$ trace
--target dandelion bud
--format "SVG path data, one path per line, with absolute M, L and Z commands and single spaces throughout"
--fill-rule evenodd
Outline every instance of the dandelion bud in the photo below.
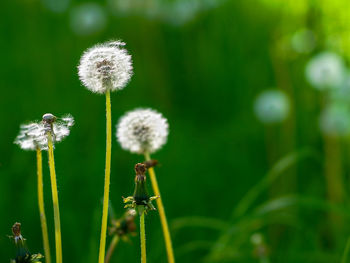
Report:
M 135 165 L 135 170 L 136 174 L 135 179 L 135 187 L 134 194 L 133 196 L 136 203 L 136 205 L 142 205 L 146 202 L 147 203 L 149 199 L 149 197 L 146 185 L 146 174 L 145 176 L 146 171 L 146 167 L 144 164 L 140 163 L 139 163 Z
M 306 67 L 305 72 L 308 82 L 316 88 L 322 90 L 332 88 L 337 88 L 342 82 L 345 76 L 345 68 L 343 59 L 338 55 L 334 53 L 328 52 L 324 52 L 317 55 L 309 61 Z
M 11 239 L 13 239 L 16 247 L 16 255 L 15 260 L 11 260 L 11 262 L 18 263 L 41 263 L 40 259 L 44 257 L 40 254 L 31 254 L 28 249 L 25 243 L 25 239 L 22 237 L 21 230 L 21 225 L 20 223 L 16 223 L 12 226 L 12 230 L 13 236 L 10 236 Z
M 289 101 L 287 95 L 283 92 L 279 90 L 268 90 L 261 93 L 257 98 L 254 104 L 254 110 L 257 117 L 261 122 L 266 123 L 278 123 L 283 121 L 287 118 L 289 113 L 290 107 Z
M 123 198 L 124 203 L 132 203 L 130 204 L 125 205 L 125 208 L 133 208 L 133 209 L 137 208 L 137 209 L 140 214 L 144 211 L 152 210 L 156 210 L 152 203 L 152 201 L 160 197 L 158 196 L 149 196 L 147 189 L 146 180 L 146 172 L 147 168 L 145 164 L 141 163 L 139 163 L 135 165 L 135 170 L 136 174 L 135 179 L 135 187 L 133 196 L 130 196 L 126 198 Z
M 24 240 L 21 234 L 21 224 L 16 222 L 12 227 L 12 231 L 14 240 L 16 244 L 20 241 L 23 241 Z
M 108 90 L 113 91 L 123 89 L 131 78 L 132 74 L 132 64 L 131 57 L 123 47 L 125 43 L 117 41 L 114 41 L 96 45 L 85 52 L 81 58 L 78 70 L 79 78 L 87 89 L 97 93 L 104 93 Z
M 141 154 L 146 152 L 151 153 L 155 152 L 159 149 L 166 143 L 168 134 L 168 124 L 167 120 L 159 113 L 153 110 L 149 109 L 136 109 L 125 114 L 119 121 L 117 125 L 117 139 L 121 145 L 122 148 L 134 153 L 139 153 Z
M 134 220 L 136 215 L 136 211 L 133 209 L 128 209 L 121 218 L 112 221 L 112 226 L 110 229 L 110 234 L 113 235 L 115 234 L 121 237 L 125 237 L 129 234 L 133 235 L 136 231 L 136 226 Z

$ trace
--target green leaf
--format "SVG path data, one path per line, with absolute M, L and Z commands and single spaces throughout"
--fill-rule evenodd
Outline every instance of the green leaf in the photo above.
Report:
M 286 170 L 299 161 L 304 159 L 315 155 L 314 152 L 309 149 L 304 149 L 297 152 L 291 153 L 284 157 L 276 163 L 266 175 L 262 179 L 262 180 L 249 190 L 245 196 L 243 197 L 234 210 L 231 217 L 235 218 L 239 217 L 245 214 L 250 207 L 264 190 L 268 188 L 268 186 L 283 174 Z

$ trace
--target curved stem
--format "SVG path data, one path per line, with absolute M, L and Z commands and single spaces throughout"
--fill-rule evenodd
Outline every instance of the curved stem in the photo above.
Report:
M 106 256 L 105 263 L 109 263 L 112 255 L 113 255 L 113 253 L 119 241 L 119 237 L 118 235 L 114 235 L 114 236 L 107 251 Z
M 48 147 L 49 163 L 51 182 L 52 194 L 53 204 L 54 214 L 55 232 L 56 254 L 56 263 L 62 263 L 62 251 L 61 232 L 60 219 L 59 206 L 58 195 L 56 178 L 55 167 L 54 158 L 53 145 L 52 138 L 51 134 L 48 134 Z
M 175 261 L 170 233 L 167 221 L 165 211 L 159 189 L 155 173 L 153 167 L 152 167 L 148 169 L 154 193 L 154 195 L 159 196 L 161 197 L 157 199 L 156 200 L 158 209 L 162 227 L 165 243 L 167 252 L 168 262 L 171 263 L 175 263 Z M 146 161 L 150 161 L 150 157 L 149 153 L 144 153 Z
M 143 210 L 140 215 L 140 231 L 141 249 L 141 263 L 146 263 L 146 245 L 145 228 L 145 224 L 144 220 L 145 216 L 145 212 Z
M 43 243 L 45 255 L 45 262 L 47 263 L 51 263 L 51 258 L 49 242 L 47 224 L 45 210 L 44 206 L 43 187 L 42 163 L 42 153 L 41 151 L 38 147 L 36 151 L 37 159 L 37 184 L 38 198 L 38 202 L 40 217 L 42 232 L 43 239 Z
M 103 210 L 102 215 L 101 234 L 100 238 L 99 259 L 99 263 L 104 263 L 105 256 L 106 236 L 107 227 L 108 213 L 109 194 L 110 178 L 111 155 L 111 132 L 112 134 L 111 127 L 111 106 L 110 91 L 107 91 L 106 94 L 106 153 L 105 176 L 104 187 Z

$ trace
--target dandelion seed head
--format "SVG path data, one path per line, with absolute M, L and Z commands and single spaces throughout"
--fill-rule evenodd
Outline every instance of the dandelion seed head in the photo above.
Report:
M 266 90 L 259 95 L 256 99 L 254 105 L 254 109 L 256 117 L 263 123 L 278 123 L 284 121 L 288 117 L 290 109 L 290 105 L 288 97 L 283 91 L 277 90 Z
M 71 115 L 67 115 L 61 118 L 57 118 L 51 114 L 44 114 L 42 122 L 32 122 L 28 124 L 21 125 L 19 134 L 15 139 L 14 143 L 18 145 L 25 150 L 37 150 L 35 149 L 48 150 L 48 140 L 47 133 L 52 131 L 54 143 L 62 141 L 66 137 L 70 134 L 70 127 L 74 125 L 74 120 Z
M 35 150 L 38 148 L 42 149 L 44 146 L 46 141 L 45 130 L 44 126 L 40 123 L 36 122 L 31 122 L 33 123 L 25 124 L 20 126 L 20 131 L 14 142 L 15 144 L 19 145 L 22 149 L 27 150 Z
M 105 9 L 101 5 L 94 3 L 84 3 L 72 9 L 70 15 L 70 20 L 71 30 L 78 35 L 90 35 L 103 30 L 107 23 L 107 13 Z
M 348 72 L 347 74 L 340 86 L 336 89 L 332 89 L 330 93 L 331 100 L 340 102 L 345 103 L 350 103 L 350 75 Z
M 299 53 L 305 53 L 303 54 L 309 53 L 315 48 L 316 42 L 316 37 L 313 31 L 312 31 L 308 29 L 304 28 L 299 30 L 294 33 L 291 39 L 291 45 L 294 50 Z
M 350 110 L 347 104 L 335 103 L 336 104 L 331 104 L 326 107 L 321 113 L 319 121 L 320 129 L 323 134 L 331 136 L 346 136 L 350 135 Z
M 131 57 L 123 47 L 125 43 L 118 41 L 112 41 L 105 43 L 96 45 L 85 52 L 82 57 L 78 69 L 79 78 L 86 87 L 93 92 L 104 94 L 107 90 L 113 91 L 123 89 L 129 81 L 133 73 Z
M 311 59 L 306 66 L 305 70 L 306 78 L 311 85 L 320 90 L 336 88 L 342 83 L 345 76 L 345 68 L 343 59 L 338 55 L 334 53 L 328 52 L 322 52 Z
M 261 245 L 263 242 L 263 237 L 261 233 L 254 233 L 251 237 L 250 239 L 252 244 L 255 245 Z
M 117 125 L 117 131 L 116 135 L 119 142 L 122 148 L 131 152 L 141 154 L 146 152 L 153 153 L 159 149 L 166 143 L 168 134 L 168 123 L 166 118 L 165 118 L 159 113 L 154 110 L 150 109 L 137 109 L 126 113 L 119 121 Z

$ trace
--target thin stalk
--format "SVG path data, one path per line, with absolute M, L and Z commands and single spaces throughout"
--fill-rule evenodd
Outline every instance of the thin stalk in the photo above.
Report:
M 114 235 L 114 236 L 107 251 L 106 256 L 105 263 L 109 263 L 112 255 L 113 255 L 113 253 L 118 243 L 120 238 L 119 237 L 118 235 Z
M 144 219 L 145 217 L 145 213 L 143 210 L 140 214 L 140 231 L 141 249 L 141 263 L 146 263 L 146 245 L 145 228 L 145 223 Z
M 99 256 L 99 263 L 104 263 L 105 255 L 106 239 L 108 212 L 109 196 L 110 178 L 111 154 L 111 139 L 112 135 L 111 126 L 111 104 L 110 93 L 109 89 L 106 93 L 106 153 L 105 176 L 104 187 L 103 210 L 102 216 L 101 233 L 100 241 Z
M 55 167 L 54 158 L 53 145 L 52 138 L 51 134 L 48 134 L 48 147 L 49 163 L 51 182 L 52 194 L 53 204 L 54 214 L 55 232 L 56 254 L 56 263 L 62 263 L 62 252 L 61 231 L 60 219 L 59 206 L 58 195 L 56 178 Z
M 341 263 L 347 263 L 348 261 L 349 254 L 350 250 L 350 238 L 348 238 L 345 249 L 344 250 L 343 257 L 342 255 Z
M 161 197 L 157 199 L 156 200 L 161 223 L 164 237 L 166 248 L 168 260 L 169 263 L 175 263 L 175 260 L 173 251 L 172 242 L 168 225 L 164 207 L 162 201 L 155 172 L 154 171 L 153 167 L 152 167 L 148 169 L 154 193 L 154 195 Z M 146 152 L 144 155 L 147 162 L 151 159 L 149 153 Z
M 51 263 L 51 258 L 49 242 L 47 224 L 45 210 L 44 206 L 43 187 L 42 163 L 42 153 L 41 151 L 38 147 L 36 151 L 37 155 L 37 184 L 38 198 L 38 202 L 40 217 L 42 232 L 43 239 L 43 243 L 45 255 L 45 262 L 47 263 Z

